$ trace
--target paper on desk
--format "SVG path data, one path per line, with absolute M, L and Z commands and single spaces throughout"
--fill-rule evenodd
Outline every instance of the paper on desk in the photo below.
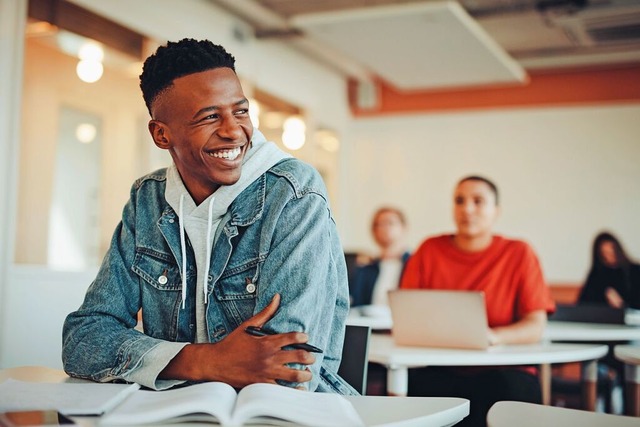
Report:
M 88 383 L 48 383 L 26 382 L 9 379 L 0 384 L 0 411 L 34 410 L 53 409 L 66 415 L 101 415 L 116 406 L 132 393 L 141 387 L 137 384 Z

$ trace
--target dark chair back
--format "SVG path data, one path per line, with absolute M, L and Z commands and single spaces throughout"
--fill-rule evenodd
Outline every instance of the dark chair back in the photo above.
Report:
M 347 270 L 349 290 L 350 295 L 354 296 L 355 273 L 358 268 L 358 264 L 357 259 L 359 255 L 357 252 L 344 252 Z
M 554 321 L 585 322 L 594 323 L 619 324 L 625 324 L 625 310 L 603 305 L 582 303 L 584 304 L 572 305 L 558 304 L 555 313 L 549 316 L 549 320 Z
M 368 347 L 371 328 L 367 326 L 346 325 L 346 328 L 341 363 L 339 367 L 338 374 L 355 389 L 364 396 L 366 390 L 368 359 Z

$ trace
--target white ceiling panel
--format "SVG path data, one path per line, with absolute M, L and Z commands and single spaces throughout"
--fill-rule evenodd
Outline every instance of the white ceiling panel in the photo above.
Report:
M 358 61 L 399 89 L 440 88 L 512 83 L 516 84 L 525 82 L 528 78 L 524 69 L 499 46 L 467 13 L 456 1 L 437 2 L 373 7 L 346 11 L 296 15 L 291 22 L 293 26 L 303 30 L 307 35 Z

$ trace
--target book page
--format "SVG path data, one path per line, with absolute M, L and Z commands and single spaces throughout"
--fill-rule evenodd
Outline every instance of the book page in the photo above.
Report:
M 86 382 L 48 383 L 25 382 L 12 379 L 8 379 L 0 384 L 0 410 L 9 411 L 54 409 L 66 415 L 100 415 L 109 410 L 130 394 L 141 387 L 137 384 L 121 384 Z
M 258 422 L 260 417 L 271 417 L 301 425 L 321 427 L 348 426 L 364 426 L 363 422 L 351 403 L 341 395 L 329 393 L 321 393 L 304 391 L 273 384 L 253 384 L 241 390 L 238 396 L 233 417 L 233 424 L 238 425 Z
M 201 414 L 208 414 L 209 420 L 213 421 L 212 416 L 221 424 L 229 424 L 236 397 L 235 389 L 227 384 L 219 382 L 210 382 L 162 391 L 139 391 L 130 396 L 126 401 L 100 419 L 100 425 L 125 425 L 161 423 L 183 417 L 187 419 L 197 418 L 202 419 Z

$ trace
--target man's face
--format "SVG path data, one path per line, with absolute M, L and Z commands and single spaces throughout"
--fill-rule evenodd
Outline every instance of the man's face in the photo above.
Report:
M 469 180 L 461 183 L 456 189 L 454 193 L 454 207 L 453 212 L 458 234 L 464 237 L 471 238 L 485 236 L 492 233 L 493 224 L 498 215 L 499 209 L 496 203 L 495 195 L 487 184 L 481 181 Z
M 157 145 L 161 148 L 168 149 L 187 189 L 196 203 L 200 203 L 222 185 L 231 185 L 237 182 L 240 177 L 243 158 L 249 148 L 253 130 L 248 111 L 249 103 L 243 93 L 239 80 L 231 68 L 217 68 L 177 78 L 168 90 L 160 95 L 152 107 L 153 119 L 149 124 L 149 129 Z

